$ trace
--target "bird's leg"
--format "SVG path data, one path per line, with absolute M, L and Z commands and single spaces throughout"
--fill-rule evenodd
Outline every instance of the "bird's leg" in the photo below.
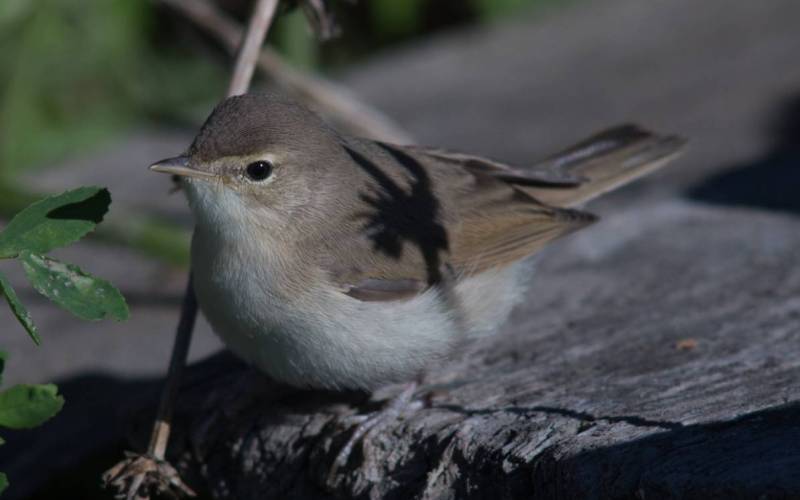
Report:
M 332 481 L 339 468 L 346 465 L 353 450 L 354 446 L 367 440 L 372 432 L 381 425 L 396 419 L 406 411 L 420 408 L 425 404 L 412 398 L 419 385 L 418 380 L 407 384 L 401 392 L 390 400 L 379 410 L 369 414 L 355 416 L 356 425 L 353 433 L 338 453 L 332 465 L 328 475 L 328 482 Z
M 370 414 L 356 416 L 357 423 L 353 433 L 337 455 L 329 471 L 327 479 L 328 484 L 332 484 L 336 474 L 340 468 L 346 465 L 354 447 L 358 442 L 364 443 L 373 431 L 381 425 L 398 418 L 403 412 L 429 406 L 429 400 L 415 400 L 413 396 L 416 390 L 421 383 L 424 374 L 420 373 L 415 381 L 408 383 L 404 389 L 381 409 Z M 466 329 L 460 301 L 454 290 L 456 283 L 456 272 L 448 262 L 438 266 L 438 276 L 436 280 L 443 297 L 451 310 L 455 312 L 456 327 L 465 331 Z

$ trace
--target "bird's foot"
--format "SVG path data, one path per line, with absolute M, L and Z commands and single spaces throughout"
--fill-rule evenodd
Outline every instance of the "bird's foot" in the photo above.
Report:
M 367 414 L 355 415 L 345 420 L 355 426 L 353 433 L 338 453 L 328 473 L 328 483 L 332 483 L 339 469 L 347 464 L 354 448 L 358 443 L 362 444 L 370 438 L 371 434 L 379 429 L 384 425 L 393 421 L 400 417 L 404 412 L 416 410 L 425 406 L 424 402 L 413 398 L 418 385 L 416 381 L 407 385 L 400 394 L 389 400 L 380 410 Z
M 105 487 L 110 487 L 116 490 L 115 498 L 129 500 L 147 500 L 152 495 L 164 496 L 170 498 L 179 498 L 183 496 L 193 497 L 197 494 L 182 481 L 176 469 L 167 462 L 149 456 L 126 452 L 126 458 L 104 473 L 103 480 Z

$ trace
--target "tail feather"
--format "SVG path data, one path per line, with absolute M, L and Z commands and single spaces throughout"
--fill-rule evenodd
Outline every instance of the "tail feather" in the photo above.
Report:
M 520 187 L 543 203 L 554 206 L 569 207 L 580 205 L 594 198 L 656 170 L 678 156 L 686 143 L 686 139 L 676 136 L 658 135 L 634 125 L 627 124 L 603 131 L 541 162 L 533 167 L 536 171 L 552 171 L 580 179 L 576 185 L 570 186 L 556 185 L 539 185 Z

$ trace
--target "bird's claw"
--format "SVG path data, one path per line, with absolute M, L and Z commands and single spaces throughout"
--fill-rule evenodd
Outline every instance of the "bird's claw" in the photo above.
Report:
M 383 408 L 372 413 L 348 416 L 343 419 L 345 424 L 356 427 L 346 443 L 338 452 L 328 472 L 327 480 L 328 484 L 333 484 L 340 468 L 346 466 L 355 446 L 369 439 L 370 435 L 381 426 L 398 418 L 405 412 L 418 410 L 426 405 L 424 401 L 415 400 L 413 396 L 417 387 L 417 383 L 411 383 L 398 395 L 390 400 Z
M 126 458 L 114 466 L 103 474 L 103 483 L 106 488 L 116 489 L 115 498 L 119 500 L 149 500 L 152 494 L 170 498 L 193 497 L 197 495 L 188 485 L 183 482 L 175 468 L 167 462 L 150 456 L 126 452 Z

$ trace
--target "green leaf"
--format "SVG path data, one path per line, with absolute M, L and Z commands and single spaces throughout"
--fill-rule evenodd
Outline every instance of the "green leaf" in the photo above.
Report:
M 1 493 L 7 488 L 9 483 L 8 482 L 7 477 L 4 473 L 0 472 L 0 493 Z
M 19 300 L 14 290 L 10 284 L 2 274 L 0 274 L 0 292 L 6 299 L 13 313 L 37 346 L 41 344 L 41 339 L 29 313 L 22 303 Z M 2 365 L 0 365 L 0 373 L 2 373 Z
M 28 278 L 37 291 L 51 300 L 80 318 L 90 320 L 97 320 L 109 317 L 119 320 L 126 320 L 129 314 L 127 305 L 124 298 L 118 290 L 108 282 L 86 273 L 76 266 L 64 263 L 48 257 L 27 252 L 21 252 L 19 257 Z
M 58 388 L 53 384 L 31 385 L 20 384 L 0 392 L 0 426 L 16 429 L 25 429 L 38 426 L 54 416 L 60 411 L 64 403 L 63 397 L 57 394 Z
M 36 253 L 45 253 L 53 249 L 76 241 L 92 230 L 103 218 L 111 201 L 110 195 L 107 189 L 96 187 L 83 187 L 49 197 L 32 204 L 17 214 L 0 234 L 0 258 L 14 257 L 24 250 Z

